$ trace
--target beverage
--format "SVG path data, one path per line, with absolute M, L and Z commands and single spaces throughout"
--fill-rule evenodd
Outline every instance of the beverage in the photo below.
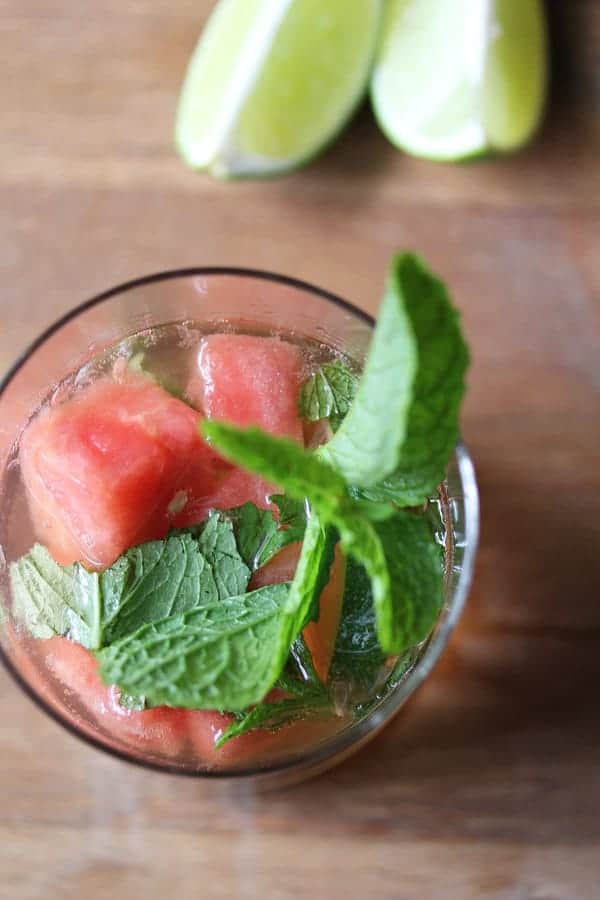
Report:
M 156 323 L 109 344 L 49 386 L 31 421 L 7 452 L 0 495 L 2 507 L 0 538 L 7 564 L 3 572 L 3 590 L 13 601 L 3 640 L 4 652 L 34 693 L 74 729 L 120 754 L 159 766 L 202 773 L 272 770 L 311 759 L 336 743 L 350 742 L 414 676 L 428 651 L 430 629 L 448 613 L 440 607 L 418 639 L 394 653 L 380 645 L 372 585 L 364 567 L 334 539 L 315 608 L 298 623 L 276 677 L 265 680 L 258 670 L 276 657 L 279 625 L 285 618 L 286 592 L 294 590 L 296 566 L 320 511 L 311 501 L 309 517 L 293 486 L 282 501 L 269 474 L 240 465 L 202 435 L 203 421 L 226 421 L 237 427 L 257 426 L 274 441 L 286 437 L 281 453 L 305 446 L 313 452 L 336 433 L 348 411 L 331 408 L 328 421 L 314 413 L 325 387 L 357 384 L 363 359 L 302 330 L 232 318 L 215 322 L 202 318 Z M 419 510 L 408 513 L 409 528 L 426 526 L 448 585 L 459 562 L 455 550 L 452 502 L 443 486 Z M 240 645 L 249 667 L 261 648 L 254 647 L 252 627 L 242 624 L 264 602 L 269 608 L 256 621 L 256 634 L 273 648 L 248 676 L 248 692 L 225 684 L 229 670 L 236 676 Z M 153 653 L 164 636 L 154 637 L 166 621 L 186 632 L 169 639 L 176 649 L 156 667 Z M 78 600 L 67 600 L 58 613 L 44 592 L 67 579 Z M 147 683 L 136 680 L 144 665 L 130 665 L 142 635 L 144 658 L 157 674 Z M 205 536 L 210 527 L 229 548 L 226 565 Z M 242 625 L 232 636 L 222 609 L 240 610 Z M 185 570 L 159 567 L 185 547 Z M 189 652 L 188 630 L 200 643 L 214 640 L 208 651 Z M 209 587 L 198 573 L 196 557 L 213 570 Z M 199 598 L 173 585 L 179 576 L 182 584 L 202 585 Z M 375 509 L 367 491 L 351 510 Z M 50 555 L 33 559 L 29 551 L 37 539 Z M 151 696 L 127 689 L 132 683 L 149 685 Z M 221 667 L 210 655 L 218 652 L 228 656 Z M 197 631 L 198 608 L 208 621 Z M 106 611 L 117 596 L 117 613 Z M 208 587 L 219 594 L 206 601 Z M 125 582 L 116 576 L 126 566 Z M 207 676 L 210 688 L 198 687 Z M 152 578 L 164 585 L 156 591 Z

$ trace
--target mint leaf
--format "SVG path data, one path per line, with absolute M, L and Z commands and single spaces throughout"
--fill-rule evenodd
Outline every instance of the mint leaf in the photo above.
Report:
M 329 694 L 321 685 L 321 689 L 311 688 L 306 690 L 304 694 L 281 700 L 261 703 L 244 713 L 226 729 L 215 743 L 215 748 L 219 749 L 231 739 L 257 729 L 276 731 L 284 727 L 318 713 L 332 712 L 333 708 L 332 700 Z
M 332 678 L 356 683 L 364 687 L 370 687 L 386 659 L 386 655 L 381 648 L 377 636 L 376 619 L 370 579 L 364 567 L 351 558 L 347 562 L 347 568 L 340 623 L 331 668 Z
M 107 684 L 117 684 L 122 691 L 133 696 L 144 696 L 150 706 L 163 705 L 188 708 L 241 710 L 262 700 L 281 672 L 274 660 L 280 637 L 289 584 L 274 584 L 237 597 L 202 603 L 192 610 L 145 626 L 97 653 L 101 676 Z
M 54 635 L 64 635 L 92 650 L 116 640 L 146 624 L 192 608 L 201 602 L 212 601 L 238 595 L 246 590 L 251 574 L 238 552 L 231 522 L 215 512 L 203 525 L 190 530 L 173 534 L 163 541 L 154 541 L 131 548 L 112 565 L 101 573 L 89 572 L 79 563 L 66 567 L 59 566 L 44 547 L 36 544 L 28 554 L 10 565 L 10 576 L 15 614 L 35 638 L 48 638 Z
M 394 518 L 381 522 L 375 523 L 374 527 L 382 546 L 392 586 L 390 597 L 380 608 L 376 608 L 379 634 L 385 633 L 384 648 L 392 646 L 399 652 L 425 639 L 434 625 L 443 604 L 443 562 L 442 549 L 434 540 L 430 525 L 424 516 L 407 510 L 399 510 Z
M 13 601 L 13 612 L 34 637 L 42 639 L 68 634 L 73 640 L 92 650 L 100 645 L 100 630 L 101 608 L 97 574 L 88 572 L 78 564 L 66 567 L 59 566 L 43 546 L 35 544 L 29 553 L 10 565 L 10 579 Z
M 249 501 L 241 506 L 227 510 L 225 514 L 232 523 L 239 552 L 250 571 L 254 571 L 266 562 L 270 555 L 267 548 L 276 540 L 277 530 L 277 524 L 271 511 L 259 508 Z
M 398 272 L 403 257 L 398 257 L 394 262 L 388 276 L 386 290 L 354 402 L 336 434 L 321 450 L 322 455 L 342 473 L 347 483 L 359 486 L 372 486 L 396 469 L 402 445 L 405 438 L 408 414 L 412 398 L 412 388 L 418 365 L 417 347 L 403 298 Z
M 133 548 L 125 553 L 115 564 L 99 575 L 105 615 L 103 644 L 109 644 L 135 631 L 142 626 L 194 608 L 200 604 L 224 599 L 245 592 L 251 574 L 238 552 L 231 522 L 215 512 L 203 525 L 189 531 L 171 534 L 166 540 L 149 542 Z
M 370 500 L 406 506 L 418 505 L 429 498 L 443 479 L 448 461 L 458 438 L 458 412 L 465 388 L 464 377 L 469 361 L 468 352 L 461 333 L 459 318 L 443 283 L 432 274 L 418 257 L 402 253 L 393 261 L 380 314 L 355 402 L 340 429 L 323 451 L 326 458 L 337 465 L 350 483 L 362 488 L 360 495 Z
M 469 354 L 461 332 L 459 317 L 442 282 L 432 274 L 418 257 L 404 255 L 396 261 L 397 290 L 401 292 L 418 348 L 418 366 L 412 390 L 412 398 L 406 425 L 406 435 L 395 470 L 372 486 L 363 488 L 360 495 L 367 499 L 380 502 L 390 501 L 401 506 L 418 506 L 433 495 L 444 477 L 449 458 L 459 437 L 458 415 L 465 388 L 464 378 L 469 362 Z
M 286 511 L 278 523 L 270 510 L 260 509 L 250 502 L 228 510 L 223 514 L 232 522 L 238 549 L 246 565 L 253 571 L 263 566 L 280 550 L 287 545 L 302 540 L 306 523 L 304 504 L 299 504 L 282 496 L 275 497 L 271 498 Z M 298 506 L 302 511 L 301 515 L 298 514 Z
M 212 512 L 206 521 L 192 530 L 194 534 L 198 534 L 198 545 L 200 550 L 211 569 L 218 597 L 222 599 L 240 594 L 246 590 L 251 574 L 240 555 L 233 529 L 232 523 L 220 512 Z
M 376 618 L 378 639 L 383 650 L 390 654 L 398 654 L 426 637 L 435 622 L 443 601 L 443 567 L 440 549 L 434 540 L 428 522 L 422 515 L 406 510 L 399 510 L 394 517 L 380 522 L 373 522 L 357 516 L 339 522 L 341 546 L 352 557 L 363 565 L 370 577 Z
M 350 370 L 348 366 L 340 361 L 322 365 L 307 381 L 300 390 L 299 401 L 299 410 L 301 417 L 308 421 L 313 422 L 321 419 L 328 418 L 334 431 L 338 428 L 349 409 L 357 391 L 359 380 L 357 375 Z
M 329 579 L 334 556 L 335 546 L 338 541 L 338 536 L 335 528 L 320 521 L 313 509 L 309 518 L 301 551 L 285 608 L 287 616 L 287 628 L 282 639 L 281 653 L 286 655 L 292 643 L 298 634 L 308 622 L 318 618 L 320 596 Z
M 350 501 L 347 485 L 343 477 L 334 467 L 314 453 L 305 450 L 295 442 L 288 439 L 270 435 L 255 427 L 241 429 L 222 421 L 204 420 L 200 425 L 202 435 L 210 442 L 214 444 L 223 455 L 250 471 L 263 475 L 267 480 L 284 487 L 287 495 L 301 501 L 309 496 L 306 486 L 310 486 L 310 497 L 319 507 L 334 508 L 341 502 Z

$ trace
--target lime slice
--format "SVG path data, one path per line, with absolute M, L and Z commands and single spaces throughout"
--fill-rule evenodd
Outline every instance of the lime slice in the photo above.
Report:
M 366 90 L 377 41 L 382 0 L 221 0 L 212 14 L 190 61 L 180 98 L 175 133 L 177 147 L 188 164 L 223 177 L 273 174 L 297 167 L 320 151 L 343 127 Z
M 391 0 L 382 27 L 382 33 L 371 83 L 372 99 L 376 117 L 383 131 L 394 144 L 412 154 L 436 160 L 456 160 L 493 151 L 512 151 L 527 142 L 539 124 L 544 108 L 547 80 L 547 41 L 542 0 Z

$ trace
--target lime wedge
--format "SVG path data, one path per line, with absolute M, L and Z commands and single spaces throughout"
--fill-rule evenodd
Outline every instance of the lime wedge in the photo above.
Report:
M 450 161 L 495 151 L 511 151 L 526 143 L 536 130 L 543 112 L 547 82 L 547 40 L 542 0 L 390 0 L 382 26 L 382 32 L 371 84 L 372 100 L 378 124 L 393 143 L 411 154 L 441 161 Z
M 180 98 L 175 131 L 176 146 L 188 164 L 222 177 L 275 174 L 297 167 L 315 155 L 340 131 L 365 93 L 377 42 L 382 0 L 221 0 L 213 12 L 190 61 Z

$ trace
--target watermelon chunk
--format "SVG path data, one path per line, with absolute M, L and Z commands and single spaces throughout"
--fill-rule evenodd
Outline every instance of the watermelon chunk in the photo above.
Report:
M 214 334 L 202 340 L 198 356 L 198 373 L 191 378 L 186 393 L 190 400 L 206 417 L 228 421 L 241 427 L 255 425 L 270 433 L 303 442 L 303 424 L 298 411 L 298 393 L 304 377 L 302 353 L 298 347 L 278 339 L 234 334 Z M 203 519 L 210 508 L 229 509 L 249 501 L 261 508 L 269 508 L 269 495 L 277 491 L 276 487 L 259 476 L 234 468 L 219 484 L 211 495 L 189 505 L 178 519 L 177 524 L 184 526 Z
M 235 334 L 215 334 L 203 339 L 198 356 L 199 377 L 193 378 L 188 388 L 191 400 L 209 418 L 225 420 L 242 427 L 255 425 L 270 433 L 303 442 L 303 428 L 298 409 L 298 396 L 303 377 L 303 360 L 300 348 L 278 339 Z
M 164 707 L 139 711 L 126 709 L 119 704 L 119 694 L 116 688 L 105 685 L 100 678 L 97 661 L 91 653 L 80 645 L 61 637 L 54 637 L 44 643 L 46 666 L 65 687 L 76 696 L 77 700 L 108 733 L 127 744 L 137 744 L 141 749 L 150 750 L 171 757 L 176 757 L 185 750 L 188 739 L 188 721 L 186 710 Z
M 190 742 L 198 762 L 214 768 L 257 766 L 263 766 L 270 760 L 283 757 L 288 754 L 300 753 L 304 747 L 309 747 L 329 736 L 339 727 L 339 722 L 333 717 L 321 717 L 309 718 L 290 723 L 275 731 L 264 729 L 257 729 L 229 740 L 221 748 L 216 749 L 214 744 L 233 720 L 232 716 L 226 715 L 213 711 L 199 711 L 188 711 L 188 733 Z
M 94 567 L 107 567 L 129 547 L 148 540 L 162 538 L 172 525 L 177 525 L 182 509 L 213 493 L 232 468 L 199 437 L 199 414 L 148 379 L 138 375 L 119 382 L 103 378 L 60 406 L 46 408 L 34 419 L 21 437 L 20 462 L 36 534 L 61 565 L 79 560 Z

